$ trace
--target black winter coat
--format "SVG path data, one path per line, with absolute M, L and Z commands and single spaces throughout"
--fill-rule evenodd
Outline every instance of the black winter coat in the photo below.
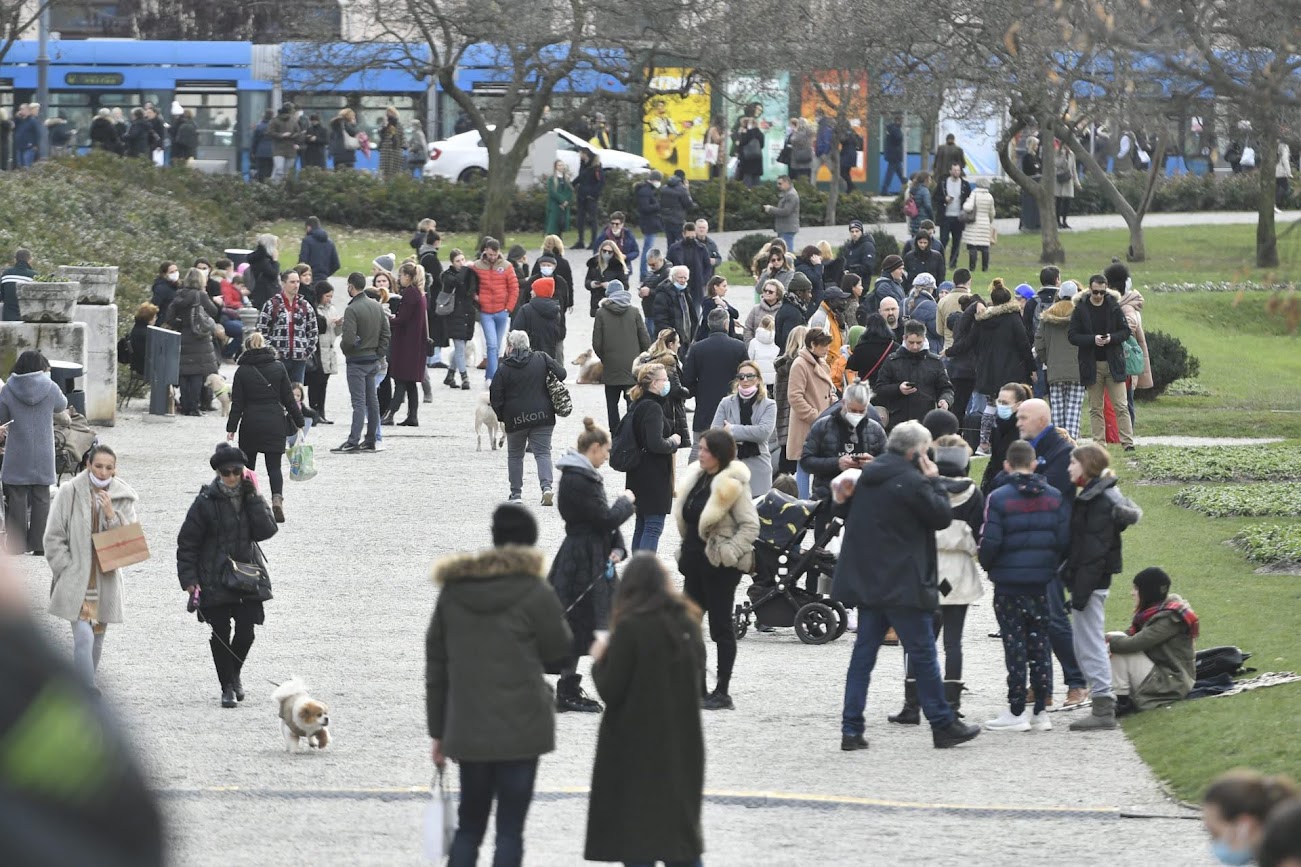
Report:
M 636 185 L 634 191 L 638 225 L 644 234 L 653 234 L 662 232 L 664 227 L 659 196 L 656 187 L 648 181 L 644 181 Z
M 240 357 L 232 384 L 230 413 L 226 428 L 228 433 L 239 432 L 239 446 L 246 453 L 281 454 L 285 451 L 287 435 L 304 426 L 302 412 L 292 394 L 290 379 L 284 366 L 269 347 L 245 351 Z
M 706 339 L 698 341 L 691 346 L 683 367 L 682 383 L 695 397 L 695 409 L 692 428 L 696 432 L 709 430 L 719 403 L 730 392 L 739 364 L 748 359 L 748 351 L 741 341 L 721 332 L 715 332 Z
M 811 300 L 806 309 L 806 312 L 810 318 L 818 309 L 822 303 L 826 288 L 824 281 L 824 265 L 812 265 L 808 260 L 800 258 L 795 261 L 795 272 L 806 275 L 813 287 Z
M 445 332 L 449 340 L 472 340 L 474 333 L 474 328 L 478 321 L 477 289 L 478 281 L 473 269 L 466 267 L 458 270 L 450 267 L 442 273 L 441 286 L 442 290 L 451 289 L 455 292 L 455 306 L 453 312 L 444 318 Z
M 945 281 L 946 265 L 944 255 L 933 247 L 924 252 L 915 246 L 904 257 L 905 273 L 904 284 L 906 288 L 911 288 L 914 280 L 920 273 L 931 273 L 935 278 L 937 285 Z
M 1133 501 L 1123 495 L 1116 486 L 1118 480 L 1111 474 L 1092 481 L 1076 495 L 1071 513 L 1071 534 L 1070 551 L 1063 574 L 1063 580 L 1071 595 L 1072 606 L 1077 610 L 1084 610 L 1093 591 L 1110 588 L 1112 575 L 1123 570 L 1121 532 L 1141 519 L 1142 511 Z
M 174 330 L 180 333 L 181 338 L 179 372 L 181 376 L 208 375 L 218 372 L 218 363 L 212 335 L 199 334 L 193 328 L 192 322 L 193 316 L 192 312 L 196 307 L 206 312 L 214 326 L 222 320 L 220 310 L 203 290 L 186 288 L 179 291 L 168 306 L 169 316 L 167 323 Z
M 865 606 L 875 608 L 900 607 L 932 612 L 939 608 L 936 533 L 948 527 L 954 517 L 944 478 L 926 478 L 904 457 L 888 452 L 870 463 L 862 472 L 850 501 L 842 547 L 834 573 L 832 597 L 848 606 Z
M 92 148 L 118 154 L 122 153 L 122 144 L 116 128 L 111 119 L 97 117 L 91 123 L 89 135 Z
M 608 630 L 612 602 L 616 586 L 615 581 L 604 579 L 612 550 L 619 550 L 626 556 L 629 552 L 618 528 L 633 515 L 633 504 L 621 496 L 611 504 L 607 499 L 601 475 L 582 454 L 572 450 L 555 462 L 560 474 L 557 493 L 557 508 L 565 524 L 565 537 L 555 555 L 548 578 L 567 613 L 567 619 L 574 639 L 573 656 L 586 656 L 594 638 L 594 629 Z
M 601 302 L 605 297 L 605 288 L 593 284 L 606 283 L 617 280 L 624 284 L 626 289 L 629 285 L 629 274 L 626 268 L 613 259 L 602 269 L 599 257 L 594 255 L 587 262 L 586 278 L 584 283 L 590 294 L 590 315 L 594 318 Z
M 784 352 L 787 340 L 791 331 L 795 328 L 807 324 L 808 319 L 807 312 L 792 295 L 783 295 L 782 303 L 779 307 L 775 317 L 776 332 L 775 337 L 775 344 Z
M 545 353 L 553 358 L 558 358 L 557 344 L 564 340 L 566 335 L 566 324 L 561 305 L 554 299 L 539 296 L 518 307 L 514 319 L 513 328 L 524 331 L 529 335 L 531 348 Z
M 865 288 L 876 266 L 876 250 L 874 238 L 866 233 L 856 242 L 849 240 L 841 250 L 845 260 L 843 272 L 857 274 L 863 281 Z
M 254 544 L 272 538 L 278 529 L 267 501 L 257 493 L 244 493 L 241 506 L 238 510 L 219 488 L 223 483 L 218 477 L 201 489 L 188 511 L 177 537 L 177 573 L 182 589 L 197 584 L 201 591 L 200 611 L 216 606 L 245 604 L 257 606 L 256 623 L 263 623 L 261 600 L 235 594 L 224 587 L 222 579 L 228 559 L 266 564 Z
M 158 312 L 155 319 L 155 323 L 160 326 L 165 325 L 170 319 L 168 307 L 178 292 L 180 282 L 174 283 L 159 275 L 155 280 L 151 288 L 151 303 L 158 307 Z
M 341 265 L 335 244 L 324 229 L 318 228 L 312 230 L 305 235 L 300 244 L 299 261 L 311 267 L 313 281 L 318 282 L 327 279 L 338 271 Z
M 856 372 L 860 378 L 867 378 L 869 384 L 875 393 L 883 369 L 890 356 L 899 348 L 896 341 L 864 336 L 859 340 L 846 363 L 846 369 Z
M 644 319 L 649 323 L 654 321 L 654 315 L 653 308 L 656 291 L 661 284 L 669 281 L 670 264 L 666 261 L 657 269 L 648 269 L 646 278 L 641 281 L 641 288 L 647 290 L 647 294 L 639 299 L 643 313 Z M 651 334 L 652 341 L 656 340 L 657 334 Z M 656 331 L 660 330 L 662 326 L 656 324 Z
M 891 429 L 906 420 L 920 421 L 943 399 L 950 407 L 955 396 L 942 357 L 928 351 L 914 353 L 901 346 L 884 362 L 876 384 L 874 399 L 888 410 L 888 424 Z M 912 394 L 904 395 L 900 387 L 905 381 L 917 389 Z
M 667 248 L 666 259 L 670 264 L 688 267 L 689 275 L 687 292 L 697 308 L 702 304 L 704 292 L 712 270 L 709 250 L 707 246 L 684 237 Z
M 1009 445 L 1020 438 L 1015 414 L 1011 418 L 1004 420 L 996 416 L 990 436 L 990 455 L 985 468 L 980 487 L 982 494 L 987 496 L 999 487 L 1008 482 L 1003 467 Z
M 947 325 L 953 336 L 953 344 L 943 353 L 949 360 L 949 371 L 952 380 L 967 379 L 974 381 L 976 377 L 977 355 L 975 343 L 970 338 L 975 325 L 977 304 L 970 304 L 966 311 L 958 310 L 950 314 Z
M 1097 376 L 1094 338 L 1098 335 L 1094 329 L 1089 309 L 1092 305 L 1091 300 L 1087 299 L 1075 305 L 1068 328 L 1068 340 L 1078 348 L 1080 384 L 1086 386 L 1095 384 Z M 1104 300 L 1111 342 L 1106 346 L 1106 354 L 1113 380 L 1117 382 L 1124 382 L 1126 378 L 1124 351 L 1124 344 L 1132 333 L 1119 303 L 1120 295 L 1113 290 L 1109 290 Z
M 554 290 L 552 297 L 560 306 L 565 314 L 573 308 L 573 293 L 569 283 L 561 277 L 558 270 L 549 278 L 553 280 Z M 531 276 L 519 283 L 519 294 L 517 302 L 517 310 L 534 297 L 533 284 L 543 276 L 535 270 Z
M 688 212 L 696 207 L 685 185 L 675 176 L 670 176 L 665 182 L 659 193 L 662 223 L 680 233 Z
M 672 458 L 677 448 L 667 439 L 674 433 L 671 420 L 666 411 L 665 399 L 655 395 L 645 395 L 630 408 L 625 418 L 631 418 L 636 427 L 636 440 L 643 453 L 638 465 L 626 473 L 625 487 L 636 494 L 636 513 L 644 515 L 668 515 L 672 509 L 674 478 Z
M 694 308 L 688 296 L 689 289 L 680 293 L 669 280 L 661 282 L 651 295 L 651 317 L 657 331 L 667 328 L 672 328 L 677 332 L 681 346 L 689 347 L 693 341 L 696 321 Z
M 1015 300 L 1001 305 L 988 307 L 975 317 L 974 327 L 963 338 L 961 343 L 956 339 L 950 350 L 955 355 L 969 350 L 974 347 L 976 355 L 975 390 L 990 397 L 996 396 L 1003 386 L 1012 382 L 1029 384 L 1035 367 L 1031 347 L 1020 317 L 1020 308 Z
M 566 375 L 564 367 L 546 353 L 529 350 L 512 353 L 502 360 L 490 387 L 490 402 L 499 420 L 503 422 L 507 433 L 541 427 L 555 426 L 556 416 L 546 385 L 546 375 L 549 370 L 558 380 L 564 380 Z
M 263 245 L 259 244 L 248 258 L 249 267 L 245 275 L 250 294 L 249 298 L 251 305 L 260 311 L 269 299 L 280 292 L 279 264 L 277 260 L 273 259 Z
M 813 424 L 805 440 L 800 462 L 801 468 L 812 476 L 811 494 L 813 499 L 821 500 L 830 497 L 831 482 L 840 473 L 839 458 L 845 455 L 871 454 L 874 459 L 885 451 L 886 435 L 881 425 L 867 416 L 853 430 L 841 411 L 823 413 Z

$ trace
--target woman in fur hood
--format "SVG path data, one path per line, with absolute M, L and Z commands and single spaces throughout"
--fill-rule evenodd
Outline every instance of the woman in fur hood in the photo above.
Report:
M 974 327 L 951 347 L 950 354 L 956 356 L 973 347 L 977 353 L 975 391 L 989 398 L 982 417 L 980 442 L 984 452 L 989 443 L 995 419 L 996 406 L 992 398 L 1008 383 L 1031 383 L 1035 366 L 1028 336 L 1021 318 L 1021 308 L 1001 278 L 994 278 L 990 288 L 990 306 L 977 314 Z
M 753 546 L 759 534 L 759 518 L 749 490 L 750 471 L 737 457 L 737 445 L 730 432 L 712 428 L 702 434 L 698 461 L 688 467 L 678 487 L 673 512 L 682 542 L 677 565 L 684 578 L 684 593 L 707 613 L 710 636 L 717 650 L 717 681 L 715 690 L 704 699 L 705 710 L 732 709 L 734 705 L 728 692 L 737 649 L 732 617 L 736 590 L 743 574 L 753 569 Z
M 1080 292 L 1077 282 L 1068 280 L 1062 283 L 1058 300 L 1042 312 L 1034 343 L 1037 358 L 1045 364 L 1052 424 L 1067 431 L 1073 439 L 1078 439 L 1082 406 L 1086 389 L 1080 382 L 1077 347 L 1070 342 L 1068 329 L 1076 304 L 1088 297 L 1088 292 Z

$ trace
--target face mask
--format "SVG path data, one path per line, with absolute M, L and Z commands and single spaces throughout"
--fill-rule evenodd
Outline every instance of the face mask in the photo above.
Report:
M 753 398 L 757 394 L 758 388 L 757 386 L 742 386 L 737 388 L 737 392 L 742 398 L 747 399 Z
M 179 281 L 179 272 L 175 273 L 170 273 L 166 275 L 166 279 L 170 282 L 174 283 Z
M 866 417 L 866 414 L 860 413 L 844 413 L 844 418 L 852 428 L 857 428 Z
M 90 481 L 95 488 L 100 489 L 104 489 L 108 488 L 112 481 L 112 477 L 102 480 L 96 477 L 93 473 L 89 475 Z
M 659 395 L 666 397 L 669 393 L 671 389 L 671 382 L 665 381 L 658 391 Z
M 556 268 L 548 266 L 542 266 L 540 269 L 540 273 L 544 276 L 552 276 Z
M 687 287 L 687 283 L 681 283 L 674 281 L 673 286 L 679 291 L 684 291 Z
M 613 254 L 606 252 L 600 252 L 600 260 L 603 262 L 608 262 Z
M 1226 840 L 1218 839 L 1213 841 L 1211 847 L 1212 853 L 1217 860 L 1226 865 L 1247 865 L 1252 862 L 1253 854 L 1249 849 L 1240 849 L 1235 847 Z
M 1015 413 L 1015 409 L 1013 407 L 999 404 L 996 408 L 996 412 L 999 419 L 1007 420 L 1013 417 Z
M 206 280 L 210 273 L 208 269 L 201 268 L 197 269 L 204 279 Z

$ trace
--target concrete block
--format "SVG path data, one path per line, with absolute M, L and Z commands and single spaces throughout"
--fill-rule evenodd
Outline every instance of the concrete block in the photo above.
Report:
M 74 315 L 75 320 L 85 324 L 87 329 L 87 360 L 83 388 L 86 394 L 88 421 L 93 425 L 114 426 L 116 417 L 118 365 L 116 354 L 118 311 L 116 304 L 98 305 L 79 304 Z
M 49 359 L 81 364 L 83 368 L 87 365 L 88 326 L 81 322 L 59 323 L 0 322 L 0 375 L 7 378 L 19 355 L 25 350 L 38 350 Z

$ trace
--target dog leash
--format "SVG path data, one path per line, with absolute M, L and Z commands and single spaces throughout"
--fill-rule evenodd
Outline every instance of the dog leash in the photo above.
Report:
M 209 623 L 211 636 L 235 658 L 241 666 L 246 662 L 241 658 L 233 650 L 216 632 Z M 282 682 L 276 682 L 267 678 L 266 680 L 274 687 L 282 686 Z
M 570 605 L 566 608 L 564 613 L 567 615 L 574 609 L 601 580 L 611 580 L 607 576 L 607 572 L 603 570 L 604 571 L 596 576 Z

